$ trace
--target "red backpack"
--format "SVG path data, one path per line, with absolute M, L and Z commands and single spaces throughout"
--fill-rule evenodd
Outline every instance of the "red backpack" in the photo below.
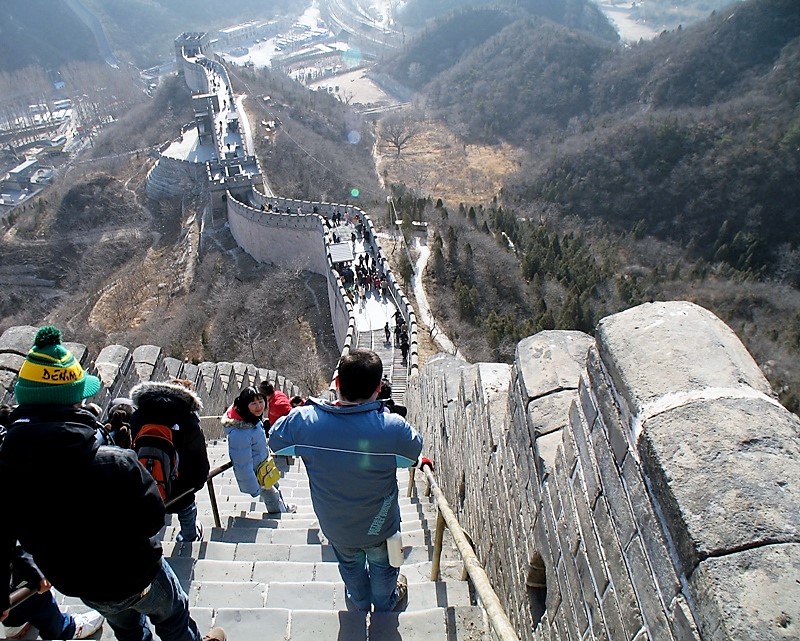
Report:
M 156 482 L 163 501 L 165 502 L 171 497 L 172 483 L 178 476 L 178 468 L 179 458 L 173 440 L 172 430 L 169 426 L 151 423 L 142 426 L 133 440 L 132 447 L 136 452 L 140 463 L 150 474 Z

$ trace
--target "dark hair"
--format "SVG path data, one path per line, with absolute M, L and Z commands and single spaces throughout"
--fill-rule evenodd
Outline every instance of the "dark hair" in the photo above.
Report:
M 290 404 L 294 407 L 303 405 L 305 403 L 305 399 L 302 396 L 296 395 L 290 399 Z
M 259 389 L 263 396 L 269 396 L 273 394 L 275 390 L 274 385 L 270 382 L 266 381 L 262 381 L 259 385 Z
M 378 395 L 377 399 L 390 399 L 392 395 L 392 389 L 390 384 L 384 377 L 381 382 L 381 388 Z
M 131 448 L 131 429 L 129 421 L 132 413 L 129 409 L 130 405 L 120 404 L 111 409 L 104 427 L 105 432 L 110 435 L 113 443 L 118 446 L 124 448 Z
M 122 407 L 116 407 L 108 414 L 107 423 L 111 426 L 111 430 L 118 429 L 124 425 L 128 424 L 130 419 L 131 413 Z
M 366 349 L 354 349 L 341 359 L 338 369 L 338 388 L 343 399 L 350 401 L 358 401 L 370 398 L 380 384 L 383 373 L 383 367 L 381 359 L 374 351 Z
M 256 416 L 249 411 L 249 404 L 259 398 L 264 399 L 264 394 L 251 385 L 241 391 L 234 401 L 233 405 L 239 415 L 246 421 L 253 424 L 257 423 L 262 417 Z

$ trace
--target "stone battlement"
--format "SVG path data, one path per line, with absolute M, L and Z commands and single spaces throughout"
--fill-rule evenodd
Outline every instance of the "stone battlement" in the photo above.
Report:
M 84 345 L 65 341 L 66 346 L 86 370 L 102 379 L 103 388 L 91 399 L 105 410 L 113 398 L 127 395 L 133 386 L 143 381 L 182 378 L 192 381 L 203 404 L 203 416 L 217 416 L 223 413 L 242 389 L 266 380 L 273 382 L 276 388 L 291 396 L 301 393 L 297 386 L 276 371 L 241 362 L 204 362 L 195 364 L 166 356 L 162 348 L 154 345 L 142 345 L 133 349 L 120 345 L 107 345 L 95 356 L 91 355 Z M 14 326 L 0 335 L 0 401 L 14 404 L 13 392 L 16 375 L 33 341 L 37 328 L 30 326 Z M 219 437 L 219 422 L 212 420 L 203 425 L 207 438 Z
M 778 403 L 761 371 L 733 332 L 710 312 L 688 302 L 646 304 L 601 320 L 594 339 L 579 332 L 543 332 L 519 342 L 515 364 L 469 364 L 449 356 L 435 357 L 410 384 L 406 399 L 410 420 L 421 429 L 444 491 L 475 544 L 476 551 L 523 639 L 703 640 L 792 639 L 800 637 L 800 420 Z

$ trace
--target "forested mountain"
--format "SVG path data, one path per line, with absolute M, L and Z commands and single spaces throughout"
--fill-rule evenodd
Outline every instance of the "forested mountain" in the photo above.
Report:
M 516 144 L 523 144 L 551 131 L 560 130 L 573 118 L 587 113 L 591 108 L 591 90 L 594 68 L 614 53 L 616 45 L 582 32 L 573 31 L 544 18 L 527 18 L 514 22 L 464 57 L 454 66 L 430 81 L 423 91 L 427 104 L 450 123 L 458 123 L 460 130 L 469 132 L 467 137 L 492 142 L 504 139 Z
M 399 54 L 378 65 L 378 70 L 387 73 L 411 88 L 419 89 L 439 75 L 460 63 L 462 67 L 469 68 L 476 64 L 475 75 L 481 75 L 484 70 L 480 68 L 483 58 L 474 58 L 470 55 L 489 39 L 501 40 L 516 51 L 527 43 L 527 36 L 520 38 L 515 31 L 504 33 L 505 28 L 520 21 L 524 23 L 539 17 L 545 17 L 554 24 L 589 33 L 607 42 L 618 42 L 618 35 L 595 5 L 584 0 L 536 0 L 497 2 L 477 7 L 461 0 L 415 4 L 413 0 L 405 5 L 403 16 L 419 13 L 424 14 L 427 25 L 414 41 Z M 490 72 L 506 68 L 504 60 L 497 60 Z M 521 67 L 520 60 L 513 60 L 512 66 Z
M 758 93 L 764 89 L 759 84 L 779 60 L 782 51 L 800 35 L 800 4 L 792 0 L 753 0 L 734 4 L 687 28 L 663 34 L 653 41 L 640 44 L 610 59 L 594 73 L 593 86 L 592 112 L 596 114 L 641 104 L 660 109 L 688 107 L 707 107 L 738 97 L 754 88 Z
M 541 16 L 572 28 L 589 32 L 606 39 L 617 40 L 617 34 L 596 4 L 588 0 L 495 0 L 491 2 L 477 0 L 438 0 L 434 2 L 427 0 L 409 0 L 398 10 L 398 18 L 401 23 L 413 27 L 420 28 L 431 21 L 462 10 L 470 11 L 483 9 L 512 10 L 520 16 L 531 15 Z
M 515 148 L 518 172 L 507 175 L 493 202 L 437 203 L 435 193 L 423 200 L 408 186 L 413 178 L 395 186 L 396 203 L 415 217 L 428 220 L 433 233 L 428 288 L 437 321 L 471 360 L 510 360 L 517 340 L 543 329 L 578 329 L 591 333 L 601 317 L 649 300 L 688 299 L 710 308 L 732 326 L 758 359 L 787 408 L 800 410 L 800 224 L 800 11 L 796 0 L 752 0 L 736 3 L 695 24 L 625 48 L 539 17 L 511 22 L 420 87 L 418 99 L 428 117 L 458 133 L 465 147 Z M 419 38 L 393 61 L 407 74 L 410 60 L 424 60 L 416 50 L 432 52 L 430 40 Z M 404 162 L 415 162 L 413 146 Z
M 0 21 L 0 72 L 13 72 L 29 66 L 39 66 L 46 70 L 57 68 L 71 61 L 102 61 L 91 32 L 64 3 L 50 0 L 6 0 L 2 3 Z
M 800 245 L 800 226 L 793 224 L 800 212 L 800 184 L 795 178 L 799 169 L 800 118 L 797 111 L 800 94 L 800 11 L 795 0 L 759 0 L 736 4 L 692 26 L 625 49 L 539 17 L 514 21 L 460 59 L 458 63 L 432 77 L 422 89 L 428 108 L 470 140 L 492 143 L 503 141 L 529 149 L 531 159 L 502 193 L 509 202 L 555 207 L 563 215 L 606 221 L 622 231 L 635 229 L 690 247 L 695 258 L 723 260 L 737 269 L 766 275 L 785 270 L 786 242 L 794 252 Z M 408 60 L 430 54 L 430 39 L 423 38 L 398 58 L 400 69 Z M 454 17 L 448 24 L 461 26 L 479 11 Z

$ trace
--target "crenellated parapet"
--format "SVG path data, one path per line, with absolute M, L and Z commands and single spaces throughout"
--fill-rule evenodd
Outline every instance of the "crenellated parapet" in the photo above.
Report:
M 409 387 L 406 397 L 410 420 L 423 432 L 427 450 L 437 463 L 437 474 L 522 639 L 641 639 L 730 641 L 797 638 L 800 613 L 800 420 L 779 404 L 758 366 L 730 328 L 705 309 L 684 301 L 643 305 L 601 320 L 594 338 L 578 332 L 543 332 L 520 342 L 513 365 L 469 364 L 449 356 L 435 357 Z
M 203 423 L 208 439 L 221 436 L 217 417 L 223 413 L 242 389 L 251 385 L 257 386 L 261 381 L 269 381 L 290 396 L 300 394 L 300 389 L 293 382 L 274 370 L 242 362 L 204 362 L 197 364 L 166 356 L 162 348 L 154 345 L 142 345 L 132 349 L 126 346 L 116 344 L 103 347 L 96 356 L 92 356 L 83 344 L 65 341 L 66 346 L 86 370 L 99 377 L 103 385 L 100 391 L 89 400 L 98 404 L 105 411 L 111 400 L 117 397 L 127 397 L 132 387 L 144 381 L 161 381 L 177 378 L 190 380 L 203 403 L 203 415 L 211 417 Z M 37 328 L 30 326 L 14 326 L 0 334 L 0 402 L 15 404 L 13 391 L 17 374 L 33 341 Z

